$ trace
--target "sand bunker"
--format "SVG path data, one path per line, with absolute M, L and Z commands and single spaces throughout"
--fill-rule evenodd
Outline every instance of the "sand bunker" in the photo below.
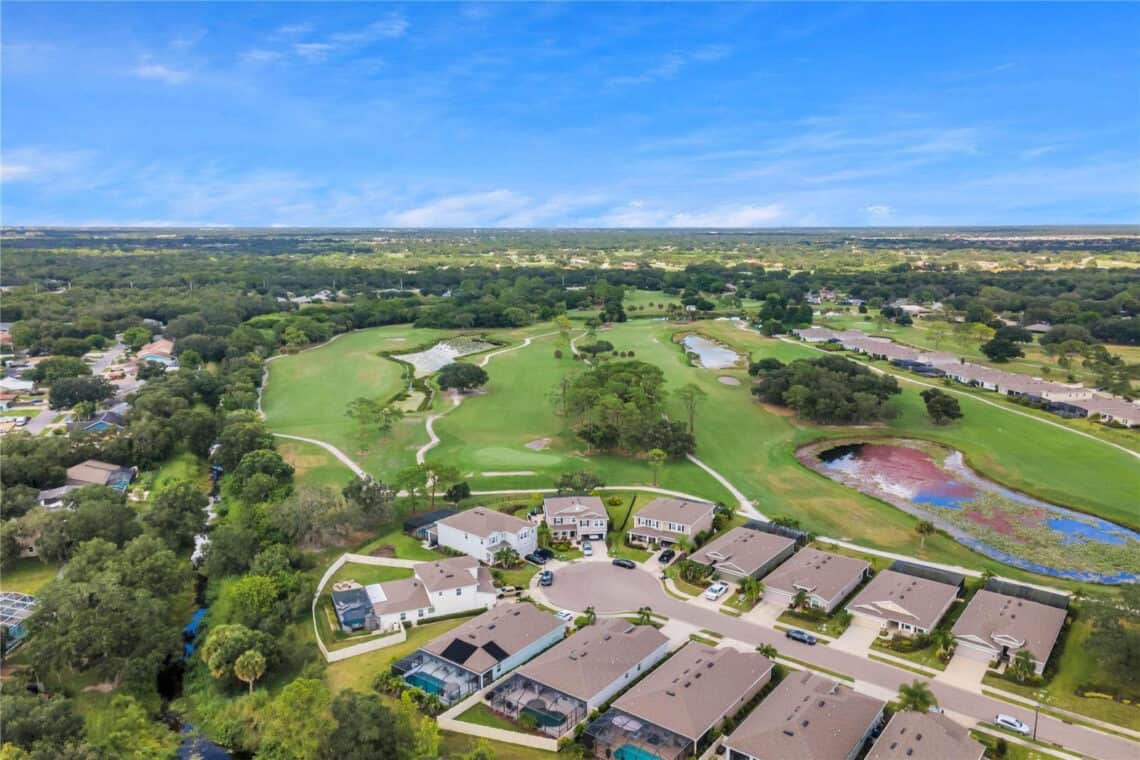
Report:
M 393 355 L 393 358 L 407 362 L 414 366 L 416 377 L 431 375 L 460 357 L 484 351 L 494 347 L 494 344 L 470 338 L 456 338 L 438 343 L 426 350 L 409 354 Z
M 718 376 L 718 381 L 723 384 L 729 386 L 737 386 L 741 385 L 741 381 L 735 377 L 727 376 Z
M 551 442 L 550 438 L 539 439 L 533 440 L 524 445 L 531 450 L 540 451 L 548 448 Z
M 533 470 L 520 470 L 518 471 L 485 471 L 480 474 L 485 477 L 500 477 L 523 476 L 532 476 L 536 474 Z

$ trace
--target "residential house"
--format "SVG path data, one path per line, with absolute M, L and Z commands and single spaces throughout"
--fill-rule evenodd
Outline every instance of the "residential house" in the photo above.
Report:
M 959 596 L 959 587 L 954 585 L 893 570 L 883 570 L 854 598 L 847 608 L 855 617 L 855 622 L 866 625 L 874 625 L 884 630 L 910 636 L 919 633 L 930 633 Z
M 857 692 L 832 679 L 809 672 L 795 671 L 786 676 L 723 742 L 729 760 L 848 760 L 856 758 L 882 718 L 885 702 Z M 918 757 L 950 760 L 943 756 L 926 754 Z
M 140 360 L 159 363 L 164 365 L 169 368 L 178 364 L 173 354 L 174 346 L 174 341 L 160 337 L 159 339 L 145 345 L 139 349 L 137 355 Z
M 870 564 L 865 561 L 806 547 L 795 554 L 765 577 L 765 598 L 770 601 L 778 601 L 790 606 L 799 592 L 804 592 L 805 604 L 811 607 L 821 609 L 828 614 L 832 613 L 847 596 L 851 594 L 866 577 L 870 570 Z
M 554 540 L 570 541 L 583 539 L 604 540 L 608 524 L 608 515 L 601 498 L 593 496 L 546 497 L 543 502 L 544 519 Z
M 0 379 L 0 391 L 5 391 L 13 393 L 24 393 L 33 391 L 35 387 L 35 383 L 30 380 L 24 380 L 16 377 L 6 376 Z
M 125 467 L 92 459 L 90 459 L 66 469 L 66 484 L 79 486 L 92 485 L 103 485 L 125 492 L 137 473 L 137 468 L 131 467 Z
M 720 577 L 739 582 L 747 577 L 760 579 L 793 554 L 796 544 L 795 539 L 745 527 L 735 527 L 691 554 L 689 560 L 712 567 Z
M 697 534 L 711 530 L 716 505 L 706 502 L 666 497 L 653 499 L 634 515 L 635 525 L 627 532 L 631 541 L 667 545 L 675 543 L 683 538 L 692 541 Z
M 0 392 L 0 411 L 7 411 L 13 407 L 19 395 L 13 392 Z
M 769 659 L 755 652 L 743 652 L 730 647 L 716 648 L 689 641 L 655 670 L 616 700 L 608 711 L 588 725 L 582 737 L 598 758 L 622 757 L 673 760 L 701 754 L 711 734 L 726 718 L 739 712 L 771 679 L 773 664 Z
M 967 728 L 956 723 L 945 715 L 910 711 L 901 711 L 894 714 L 867 756 L 867 760 L 920 760 L 924 758 L 938 758 L 944 760 L 983 760 L 986 747 L 971 737 Z
M 1027 651 L 1032 659 L 1036 674 L 1041 675 L 1063 627 L 1068 611 L 1064 608 L 983 589 L 977 592 L 952 628 L 957 644 L 956 653 L 989 662 L 1007 657 L 1011 659 L 1021 651 Z
M 531 553 L 537 548 L 537 532 L 535 526 L 528 521 L 488 508 L 476 507 L 455 514 L 440 520 L 428 532 L 428 543 L 462 552 L 484 563 L 492 564 L 496 553 L 505 548 L 511 548 L 521 556 Z
M 486 695 L 492 709 L 516 720 L 525 712 L 534 717 L 540 730 L 556 738 L 565 734 L 619 692 L 634 682 L 668 654 L 671 641 L 653 626 L 638 626 L 618 617 L 586 626 L 523 666 L 503 683 Z
M 347 584 L 332 591 L 333 605 L 342 629 L 348 632 L 356 630 L 391 630 L 406 622 L 417 623 L 426 619 L 493 607 L 497 596 L 489 570 L 470 557 L 458 557 L 449 559 L 415 564 L 411 578 L 367 585 Z
M 429 642 L 412 654 L 394 663 L 391 670 L 409 684 L 436 695 L 446 704 L 453 704 L 470 694 L 489 685 L 501 676 L 528 661 L 565 638 L 566 623 L 530 603 L 501 604 Z
M 1140 405 L 1122 398 L 1093 392 L 1085 399 L 1071 401 L 1070 405 L 1080 408 L 1089 417 L 1096 416 L 1101 422 L 1118 424 L 1130 428 L 1140 426 Z
M 88 420 L 70 422 L 69 429 L 73 431 L 86 432 L 100 432 L 108 430 L 115 430 L 122 429 L 125 425 L 124 417 L 119 413 L 111 411 L 105 411 Z
M 404 521 L 403 530 L 414 537 L 423 540 L 427 539 L 431 530 L 439 520 L 456 514 L 458 510 L 450 508 L 441 508 L 424 513 L 414 514 Z

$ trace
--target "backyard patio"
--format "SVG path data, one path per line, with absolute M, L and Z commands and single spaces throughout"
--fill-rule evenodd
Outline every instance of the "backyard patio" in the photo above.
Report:
M 593 747 L 596 757 L 617 760 L 676 760 L 690 755 L 693 750 L 692 742 L 668 730 L 647 722 L 614 708 L 590 723 L 583 734 L 589 746 Z
M 534 718 L 538 730 L 554 738 L 560 737 L 588 716 L 586 702 L 544 685 L 522 675 L 514 675 L 503 684 L 487 694 L 488 703 L 493 710 L 516 721 L 525 714 Z

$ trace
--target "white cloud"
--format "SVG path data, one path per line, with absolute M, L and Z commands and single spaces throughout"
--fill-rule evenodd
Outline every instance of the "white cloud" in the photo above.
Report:
M 144 79 L 149 79 L 161 81 L 167 84 L 180 84 L 189 79 L 190 73 L 163 64 L 150 62 L 143 62 L 133 70 L 134 75 Z
M 892 218 L 893 210 L 889 205 L 871 205 L 864 208 L 865 213 L 872 221 L 877 223 L 886 221 Z
M 710 45 L 690 51 L 668 53 L 655 63 L 639 73 L 614 76 L 606 81 L 609 86 L 619 88 L 670 80 L 674 78 L 687 66 L 693 63 L 709 63 L 723 59 L 731 53 L 731 48 L 724 45 Z
M 283 57 L 283 54 L 277 51 L 256 48 L 245 51 L 239 55 L 244 62 L 258 64 L 275 62 Z
M 770 225 L 788 218 L 788 213 L 782 203 L 764 205 L 722 206 L 703 211 L 676 213 L 667 220 L 667 226 L 676 227 L 757 227 Z
M 417 227 L 490 226 L 498 226 L 502 219 L 518 215 L 531 206 L 533 202 L 527 197 L 505 189 L 491 191 L 445 196 L 422 205 L 391 214 L 386 223 L 394 226 Z
M 279 26 L 275 31 L 276 34 L 286 36 L 292 36 L 306 33 L 311 31 L 311 25 L 303 23 Z
M 6 182 L 17 180 L 28 177 L 33 172 L 32 167 L 25 164 L 18 164 L 4 163 L 0 165 L 0 181 Z
M 310 43 L 294 43 L 293 50 L 300 56 L 311 62 L 317 62 L 325 60 L 329 54 L 337 49 L 336 45 L 329 43 L 312 42 Z

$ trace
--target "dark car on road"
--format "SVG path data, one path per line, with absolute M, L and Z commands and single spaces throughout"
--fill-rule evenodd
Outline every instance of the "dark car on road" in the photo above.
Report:
M 666 549 L 660 553 L 658 557 L 658 561 L 663 564 L 667 564 L 672 561 L 675 556 L 675 551 L 671 549 Z
M 555 553 L 552 549 L 548 548 L 540 547 L 535 550 L 534 555 L 541 557 L 547 560 L 553 559 L 555 557 Z
M 816 638 L 807 632 L 797 629 L 791 629 L 786 632 L 786 637 L 805 644 L 811 645 L 815 645 L 817 642 Z
M 523 558 L 528 562 L 538 565 L 543 565 L 546 563 L 547 559 L 536 552 L 527 555 Z
M 550 570 L 545 570 L 540 573 L 539 580 L 539 584 L 542 586 L 551 586 L 554 581 L 554 573 Z
M 627 569 L 633 569 L 637 566 L 632 560 L 621 558 L 612 560 L 612 564 L 619 567 Z

